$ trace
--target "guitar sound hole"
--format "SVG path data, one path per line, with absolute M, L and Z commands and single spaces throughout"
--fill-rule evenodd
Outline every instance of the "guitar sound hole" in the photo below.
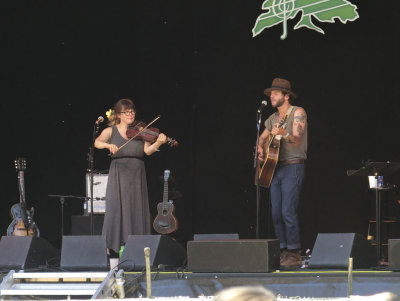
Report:
M 159 226 L 162 228 L 169 228 L 170 226 L 168 223 L 164 222 L 160 221 L 162 222 L 159 222 Z
M 167 210 L 163 210 L 162 214 L 165 216 L 168 215 L 168 211 Z

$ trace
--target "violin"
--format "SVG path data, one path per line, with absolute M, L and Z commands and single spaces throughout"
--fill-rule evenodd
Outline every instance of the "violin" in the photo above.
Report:
M 146 141 L 152 143 L 158 138 L 160 132 L 158 128 L 152 127 L 147 127 L 146 129 L 146 124 L 142 122 L 138 121 L 128 126 L 128 128 L 126 132 L 126 136 L 130 139 L 134 137 L 136 137 L 134 139 Z M 178 146 L 178 142 L 174 139 L 167 137 L 167 144 L 171 146 L 172 147 L 174 147 Z

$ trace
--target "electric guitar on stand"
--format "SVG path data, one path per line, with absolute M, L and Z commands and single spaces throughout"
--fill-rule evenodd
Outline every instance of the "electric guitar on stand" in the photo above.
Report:
M 32 236 L 39 237 L 40 233 L 38 228 L 32 218 L 34 213 L 34 207 L 29 210 L 26 209 L 25 191 L 24 178 L 24 172 L 26 169 L 26 158 L 17 158 L 15 161 L 15 167 L 18 174 L 18 181 L 20 198 L 20 202 L 15 204 L 11 208 L 11 215 L 13 220 L 7 229 L 7 236 Z
M 168 181 L 170 174 L 170 170 L 164 170 L 164 183 L 163 202 L 157 205 L 157 209 L 158 213 L 153 223 L 153 227 L 157 233 L 164 234 L 169 234 L 175 232 L 178 228 L 178 222 L 174 214 L 175 208 L 172 201 L 168 201 Z

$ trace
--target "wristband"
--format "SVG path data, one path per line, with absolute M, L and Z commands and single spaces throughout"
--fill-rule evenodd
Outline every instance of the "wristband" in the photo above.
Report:
M 285 139 L 290 135 L 288 131 L 287 134 L 284 136 L 282 137 Z

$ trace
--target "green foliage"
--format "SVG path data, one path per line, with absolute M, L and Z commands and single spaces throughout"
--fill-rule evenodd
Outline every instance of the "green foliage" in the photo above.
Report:
M 324 31 L 313 23 L 312 17 L 321 22 L 335 23 L 335 19 L 338 19 L 343 23 L 356 20 L 359 16 L 357 12 L 357 7 L 346 0 L 265 0 L 262 6 L 262 9 L 267 11 L 258 17 L 252 31 L 253 31 L 253 37 L 261 33 L 265 28 L 269 28 L 280 23 L 284 23 L 284 37 L 286 37 L 286 24 L 287 20 L 294 19 L 298 13 L 301 13 L 301 20 L 293 27 L 296 29 L 303 27 L 315 30 L 323 34 L 324 34 Z

